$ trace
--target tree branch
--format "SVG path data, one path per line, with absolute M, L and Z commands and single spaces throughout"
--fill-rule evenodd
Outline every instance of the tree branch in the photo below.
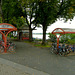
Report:
M 59 10 L 57 13 L 57 16 L 62 15 L 64 15 L 62 13 L 66 8 L 70 7 L 69 1 L 70 2 L 69 0 L 68 1 L 68 2 L 69 3 L 65 4 L 64 0 L 62 0 Z
M 23 9 L 25 9 L 25 13 L 26 21 L 29 27 L 29 23 L 27 17 L 26 7 Z

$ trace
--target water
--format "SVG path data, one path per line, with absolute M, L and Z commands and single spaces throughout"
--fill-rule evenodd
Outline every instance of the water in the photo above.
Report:
M 33 32 L 33 38 L 40 39 L 44 38 L 43 37 L 43 34 L 34 34 Z M 47 39 L 49 39 L 48 35 L 49 36 L 47 33 L 46 38 Z

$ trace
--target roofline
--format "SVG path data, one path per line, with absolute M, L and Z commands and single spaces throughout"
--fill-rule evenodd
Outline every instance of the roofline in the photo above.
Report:
M 0 23 L 0 25 L 8 25 L 14 28 L 0 28 L 1 29 L 4 29 L 15 30 L 16 32 L 17 28 L 16 27 L 10 24 L 6 23 Z M 1 30 L 1 31 L 2 31 L 3 30 Z
M 69 32 L 70 31 L 66 32 L 62 29 L 67 29 L 65 28 L 55 28 L 52 32 L 52 34 L 58 34 L 56 33 L 67 34 L 71 33 L 75 34 L 75 32 L 71 32 L 73 31 Z M 63 31 L 61 32 L 53 32 L 56 30 L 59 29 Z M 69 27 L 68 29 L 70 29 Z

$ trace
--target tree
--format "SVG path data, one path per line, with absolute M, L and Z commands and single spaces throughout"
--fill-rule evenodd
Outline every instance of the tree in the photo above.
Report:
M 56 36 L 51 33 L 49 33 L 49 38 L 51 42 L 56 42 Z
M 16 21 L 19 17 L 23 16 L 24 16 L 24 15 L 21 8 L 19 3 L 18 0 L 3 0 L 2 9 L 4 16 L 4 22 L 8 23 L 12 23 L 14 26 L 14 23 L 15 19 L 13 18 L 16 18 Z M 13 19 L 14 21 L 12 21 Z M 16 25 L 17 25 L 17 24 L 16 23 Z
M 58 19 L 63 18 L 66 22 L 68 19 L 72 20 L 75 15 L 75 6 L 73 6 L 75 2 L 74 0 L 39 0 L 38 3 L 38 9 L 36 13 L 37 13 L 37 17 L 38 15 L 36 22 L 37 20 L 37 23 L 42 25 L 43 29 L 43 39 L 42 44 L 45 44 L 46 38 L 46 31 L 48 26 L 52 24 L 56 21 L 57 21 L 57 18 L 60 18 Z
M 56 0 L 50 2 L 46 0 L 45 1 L 43 0 L 44 1 L 39 1 L 38 3 L 39 7 L 37 12 L 36 12 L 38 17 L 37 20 L 38 23 L 42 25 L 43 29 L 43 39 L 42 44 L 45 45 L 46 38 L 46 34 L 47 26 L 49 26 L 49 24 L 53 24 L 51 23 L 55 22 L 56 18 L 55 17 L 57 11 L 56 4 L 57 4 Z
M 26 22 L 29 28 L 29 40 L 31 43 L 32 39 L 32 31 L 36 28 L 37 24 L 35 20 L 36 20 L 36 19 L 35 15 L 36 17 L 35 11 L 37 11 L 37 5 L 36 0 L 26 0 L 28 1 L 21 0 L 21 6 L 23 10 L 23 11 L 25 14 L 25 16 Z

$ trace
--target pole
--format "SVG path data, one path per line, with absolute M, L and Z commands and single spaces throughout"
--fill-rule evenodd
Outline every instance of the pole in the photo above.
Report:
M 57 48 L 59 51 L 59 38 L 57 38 Z

